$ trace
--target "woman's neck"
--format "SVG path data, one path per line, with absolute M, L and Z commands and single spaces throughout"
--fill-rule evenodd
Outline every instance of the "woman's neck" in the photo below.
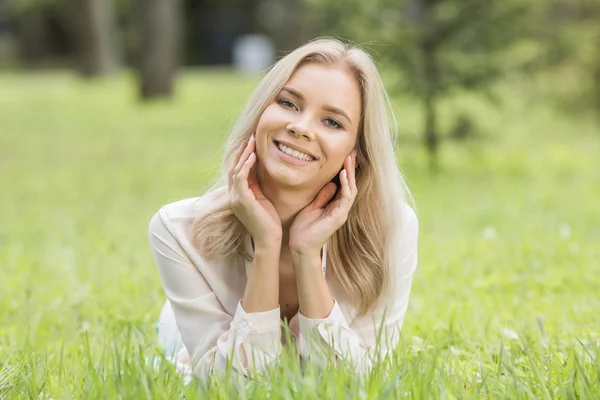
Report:
M 282 227 L 283 239 L 282 246 L 286 247 L 289 240 L 289 231 L 290 227 L 298 213 L 314 200 L 316 193 L 311 190 L 292 189 L 273 184 L 264 183 L 260 184 L 262 192 L 268 200 L 272 203 L 280 218 L 282 223 Z

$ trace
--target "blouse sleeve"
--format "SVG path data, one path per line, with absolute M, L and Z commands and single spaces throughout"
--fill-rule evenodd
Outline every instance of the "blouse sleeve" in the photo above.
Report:
M 383 294 L 387 297 L 374 311 L 365 316 L 357 317 L 349 324 L 336 299 L 328 317 L 321 319 L 311 319 L 299 314 L 299 352 L 303 358 L 311 359 L 321 366 L 326 365 L 331 354 L 336 360 L 346 361 L 353 367 L 360 371 L 367 371 L 396 347 L 400 338 L 400 332 L 408 304 L 413 275 L 417 265 L 417 251 L 418 221 L 413 209 L 406 205 L 403 228 L 398 239 L 396 262 L 392 267 L 390 291 Z
M 280 316 L 279 308 L 263 312 L 249 313 L 245 312 L 240 301 L 233 316 L 227 313 L 202 274 L 202 267 L 208 268 L 211 266 L 197 266 L 192 263 L 173 234 L 173 228 L 166 212 L 162 209 L 151 218 L 149 229 L 150 247 L 158 268 L 164 290 L 173 310 L 177 327 L 181 334 L 181 338 L 190 355 L 192 374 L 206 382 L 213 372 L 225 372 L 229 361 L 233 372 L 248 376 L 255 372 L 259 372 L 278 359 L 281 349 Z

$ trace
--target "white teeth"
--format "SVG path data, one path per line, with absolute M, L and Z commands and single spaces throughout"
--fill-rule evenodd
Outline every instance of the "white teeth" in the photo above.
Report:
M 283 152 L 294 157 L 304 161 L 310 161 L 314 158 L 310 156 L 293 149 L 280 143 L 277 143 L 278 148 Z

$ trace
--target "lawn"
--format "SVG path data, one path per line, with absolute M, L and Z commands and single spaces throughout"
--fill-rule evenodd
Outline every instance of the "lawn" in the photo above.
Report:
M 200 195 L 218 170 L 223 141 L 257 80 L 215 70 L 182 73 L 175 101 L 138 105 L 131 76 L 123 76 L 107 82 L 86 83 L 67 73 L 0 74 L 0 398 L 71 399 L 230 397 L 230 386 L 214 385 L 207 394 L 197 382 L 185 387 L 169 365 L 147 362 L 157 351 L 153 325 L 164 301 L 158 273 L 148 248 L 147 228 L 150 217 L 164 203 Z M 586 115 L 566 115 L 530 88 L 526 80 L 501 86 L 499 103 L 490 103 L 473 96 L 459 95 L 443 103 L 441 125 L 447 128 L 458 113 L 466 110 L 476 117 L 478 137 L 467 141 L 444 143 L 439 174 L 431 175 L 419 139 L 419 109 L 411 98 L 394 98 L 400 128 L 399 159 L 415 197 L 420 223 L 420 257 L 403 334 L 390 377 L 377 372 L 360 380 L 344 369 L 299 374 L 291 361 L 285 359 L 283 367 L 237 391 L 238 398 L 324 399 L 329 398 L 600 398 L 600 129 Z

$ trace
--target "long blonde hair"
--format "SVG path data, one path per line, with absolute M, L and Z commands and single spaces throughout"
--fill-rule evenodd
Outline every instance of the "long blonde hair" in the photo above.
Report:
M 327 246 L 328 269 L 339 281 L 358 311 L 358 315 L 364 315 L 375 306 L 389 280 L 391 241 L 401 224 L 401 207 L 410 194 L 395 159 L 396 126 L 389 99 L 373 61 L 366 52 L 354 45 L 348 45 L 334 39 L 317 39 L 298 48 L 281 59 L 270 69 L 253 93 L 234 126 L 227 142 L 221 177 L 209 192 L 227 187 L 227 172 L 234 161 L 235 152 L 254 132 L 261 114 L 275 98 L 298 67 L 306 63 L 333 64 L 345 66 L 354 73 L 361 89 L 362 114 L 357 138 L 356 179 L 358 192 L 346 222 L 329 240 Z M 206 259 L 238 254 L 250 259 L 243 243 L 248 232 L 229 208 L 227 196 L 219 196 L 209 211 L 195 220 L 193 226 L 195 246 Z

